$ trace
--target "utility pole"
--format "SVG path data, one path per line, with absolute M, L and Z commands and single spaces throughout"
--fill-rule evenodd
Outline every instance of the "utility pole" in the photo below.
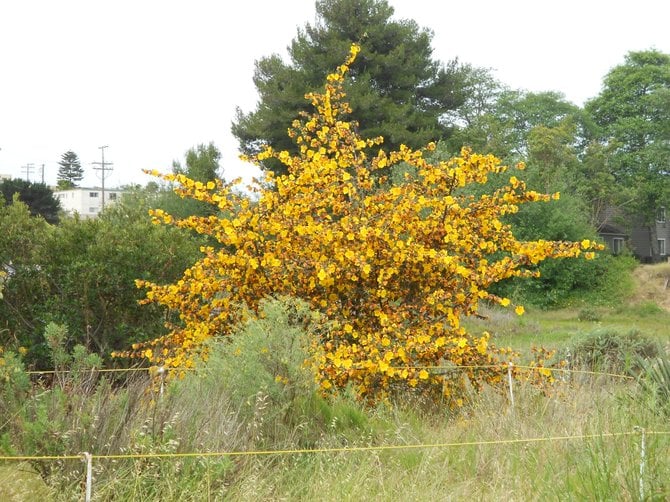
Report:
M 26 179 L 29 183 L 30 179 L 29 178 L 32 171 L 33 171 L 34 165 L 33 163 L 30 163 L 26 165 L 21 167 L 22 170 L 25 171 L 26 177 Z
M 44 184 L 45 182 L 45 177 L 44 179 L 45 171 L 45 165 L 46 164 L 42 163 L 41 168 L 41 183 Z
M 102 193 L 102 201 L 101 210 L 104 210 L 105 204 L 105 183 L 106 171 L 110 171 L 114 169 L 109 167 L 105 167 L 113 165 L 113 162 L 105 162 L 104 152 L 108 145 L 98 147 L 100 148 L 102 153 L 102 162 L 93 162 L 93 164 L 101 166 L 93 168 L 101 171 Z

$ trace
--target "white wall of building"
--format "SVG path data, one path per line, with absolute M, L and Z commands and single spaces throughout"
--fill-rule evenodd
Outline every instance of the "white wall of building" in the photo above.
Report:
M 63 210 L 70 214 L 78 213 L 83 218 L 95 218 L 99 214 L 103 207 L 103 193 L 101 188 L 76 188 L 68 190 L 58 190 L 54 191 L 54 197 L 58 199 Z M 113 189 L 105 189 L 104 194 L 104 206 L 118 202 L 124 191 Z

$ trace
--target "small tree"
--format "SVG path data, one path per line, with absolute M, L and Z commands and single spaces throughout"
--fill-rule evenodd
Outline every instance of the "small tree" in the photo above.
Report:
M 77 186 L 77 183 L 83 179 L 83 169 L 77 154 L 72 151 L 68 151 L 63 154 L 59 163 L 59 169 L 57 178 L 58 182 L 57 185 L 59 189 L 69 189 Z
M 549 200 L 553 197 L 528 190 L 515 176 L 493 194 L 477 197 L 462 193 L 466 185 L 486 182 L 488 174 L 507 171 L 495 157 L 474 154 L 467 150 L 446 162 L 429 163 L 421 152 L 401 146 L 399 151 L 368 158 L 365 152 L 383 139 L 361 139 L 354 124 L 343 119 L 351 110 L 344 100 L 343 79 L 360 48 L 354 44 L 349 59 L 328 77 L 324 93 L 308 95 L 317 113 L 293 124 L 290 134 L 300 153 L 296 155 L 268 148 L 255 159 L 256 163 L 272 157 L 286 166 L 287 175 L 268 174 L 265 183 L 257 187 L 258 201 L 253 202 L 219 180 L 203 183 L 173 173 L 162 178 L 178 182 L 191 197 L 211 203 L 224 212 L 237 209 L 231 216 L 190 217 L 179 221 L 160 209 L 152 212 L 154 220 L 214 236 L 224 246 L 203 248 L 205 257 L 186 270 L 181 280 L 166 286 L 140 280 L 136 284 L 147 289 L 146 303 L 157 302 L 178 311 L 183 324 L 170 326 L 170 334 L 146 344 L 135 344 L 132 350 L 121 355 L 146 358 L 153 363 L 176 367 L 189 366 L 207 338 L 230 334 L 238 315 L 236 306 L 245 304 L 255 311 L 264 297 L 281 294 L 302 298 L 331 321 L 326 329 L 313 334 L 314 364 L 323 391 L 353 385 L 361 397 L 373 400 L 404 386 L 459 399 L 463 390 L 461 375 L 430 373 L 429 368 L 446 364 L 467 366 L 496 364 L 498 353 L 487 334 L 470 336 L 460 324 L 462 317 L 476 314 L 481 300 L 507 306 L 511 301 L 488 292 L 489 286 L 507 277 L 535 275 L 534 266 L 549 257 L 592 257 L 597 245 L 587 240 L 580 243 L 539 241 L 519 242 L 501 217 L 517 212 L 520 203 Z M 375 173 L 403 162 L 415 169 L 402 184 L 390 186 Z M 477 372 L 468 370 L 474 383 L 501 381 L 500 371 Z
M 172 173 L 177 174 L 182 174 L 190 179 L 205 183 L 220 178 L 222 170 L 220 164 L 221 152 L 211 141 L 209 144 L 199 144 L 195 147 L 190 148 L 185 154 L 185 160 L 184 164 L 177 160 L 173 161 Z M 190 215 L 207 216 L 216 212 L 216 208 L 208 204 L 188 198 L 184 198 L 173 191 L 170 185 L 160 192 L 156 199 L 154 207 L 163 209 L 176 217 L 184 218 Z

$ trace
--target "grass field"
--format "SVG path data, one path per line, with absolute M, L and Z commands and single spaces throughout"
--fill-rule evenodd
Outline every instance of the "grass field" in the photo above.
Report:
M 505 388 L 470 393 L 461 408 L 448 409 L 409 393 L 370 409 L 347 394 L 328 401 L 307 390 L 275 394 L 260 373 L 234 381 L 226 369 L 228 361 L 212 358 L 210 368 L 169 384 L 162 397 L 148 389 L 146 375 L 135 375 L 122 386 L 103 377 L 96 382 L 75 373 L 51 390 L 34 384 L 11 408 L 10 386 L 5 386 L 0 411 L 0 451 L 9 454 L 76 454 L 86 450 L 98 455 L 127 454 L 136 458 L 93 458 L 93 500 L 310 500 L 670 500 L 670 409 L 667 395 L 636 380 L 582 374 L 559 378 L 553 387 L 541 389 L 519 382 L 514 383 L 514 407 Z M 638 268 L 635 293 L 618 307 L 579 307 L 550 311 L 528 308 L 525 316 L 500 309 L 484 309 L 485 319 L 466 321 L 471 331 L 491 330 L 498 345 L 508 345 L 524 353 L 533 344 L 566 351 L 598 333 L 627 333 L 634 329 L 658 345 L 660 355 L 669 351 L 666 277 L 668 266 Z M 0 461 L 0 500 L 82 500 L 85 469 L 82 460 L 48 460 L 25 462 Z M 235 455 L 189 456 L 194 452 L 239 452 Z M 644 462 L 641 451 L 642 429 L 646 430 Z
M 500 346 L 510 346 L 518 350 L 526 349 L 532 345 L 539 345 L 555 348 L 565 347 L 572 340 L 597 330 L 610 330 L 622 332 L 637 331 L 663 344 L 670 344 L 670 264 L 638 266 L 633 275 L 633 294 L 628 298 L 616 306 L 593 306 L 585 305 L 553 310 L 544 310 L 527 306 L 525 315 L 518 317 L 509 309 L 485 308 L 481 311 L 487 319 L 469 319 L 464 322 L 472 332 L 487 330 L 492 333 Z

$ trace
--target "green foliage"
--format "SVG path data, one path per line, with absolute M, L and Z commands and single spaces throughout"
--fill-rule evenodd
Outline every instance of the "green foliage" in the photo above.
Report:
M 244 418 L 248 419 L 258 412 L 258 406 L 269 407 L 265 414 L 272 412 L 272 421 L 285 418 L 291 421 L 290 414 L 300 413 L 300 407 L 314 397 L 318 388 L 314 373 L 308 365 L 313 341 L 310 335 L 322 322 L 318 314 L 311 311 L 305 302 L 293 299 L 264 300 L 260 306 L 258 315 L 244 314 L 249 319 L 241 325 L 237 333 L 228 339 L 213 341 L 209 346 L 207 367 L 203 370 L 205 378 L 213 378 L 225 389 L 228 398 Z
M 601 315 L 599 311 L 595 308 L 591 306 L 588 306 L 581 309 L 578 315 L 579 321 L 586 322 L 597 322 L 601 321 Z
M 58 172 L 57 179 L 58 188 L 62 190 L 69 189 L 76 187 L 78 182 L 82 180 L 84 173 L 79 159 L 76 153 L 70 150 L 64 153 L 58 163 L 60 167 Z
M 612 146 L 592 141 L 584 149 L 581 161 L 577 167 L 571 171 L 572 183 L 572 190 L 583 202 L 589 210 L 589 221 L 594 228 L 605 224 L 619 223 L 610 216 L 611 209 L 618 206 L 622 200 L 622 187 L 617 184 L 614 176 L 609 166 L 609 158 L 611 154 Z M 624 200 L 630 200 L 629 196 Z
M 616 147 L 610 160 L 613 172 L 619 182 L 629 185 L 648 178 L 660 180 L 660 175 L 665 173 L 670 152 L 665 145 L 670 117 L 670 102 L 668 98 L 670 91 L 670 55 L 654 50 L 631 52 L 626 56 L 624 63 L 614 68 L 605 76 L 603 89 L 600 95 L 587 103 L 586 109 L 592 116 L 596 125 L 595 136 L 603 142 L 614 143 Z
M 185 155 L 185 164 L 183 165 L 178 161 L 173 161 L 173 173 L 178 174 L 184 174 L 194 180 L 205 183 L 221 177 L 221 167 L 219 163 L 222 154 L 212 142 L 208 144 L 200 144 L 188 150 Z M 188 198 L 183 198 L 174 191 L 175 186 L 170 185 L 157 188 L 153 194 L 151 207 L 163 209 L 176 217 L 185 218 L 192 215 L 207 216 L 215 214 L 216 210 L 210 205 Z
M 614 373 L 625 374 L 632 372 L 637 373 L 642 369 L 640 361 L 658 356 L 660 351 L 658 344 L 637 331 L 631 331 L 624 333 L 609 329 L 602 329 L 586 335 L 579 337 L 571 343 L 565 354 L 571 366 L 575 368 Z
M 142 307 L 138 303 L 142 296 L 135 286 L 135 279 L 150 277 L 176 278 L 179 270 L 197 254 L 198 243 L 187 235 L 151 224 L 142 205 L 132 206 L 122 202 L 109 208 L 100 218 L 93 220 L 67 219 L 59 228 L 50 244 L 54 251 L 49 262 L 43 266 L 51 284 L 50 296 L 43 303 L 44 317 L 69 326 L 72 331 L 71 341 L 84 344 L 106 357 L 112 350 L 122 347 L 130 339 L 146 339 L 161 333 L 163 315 L 158 309 Z
M 67 347 L 71 338 L 69 335 L 67 326 L 57 324 L 50 322 L 45 328 L 44 333 L 44 337 L 50 353 L 53 367 L 56 371 L 56 378 L 63 388 L 64 382 L 73 378 L 87 378 L 86 373 L 92 374 L 92 370 L 101 368 L 103 365 L 103 359 L 97 354 L 88 352 L 86 348 L 82 345 L 78 344 L 73 347 L 71 352 L 68 352 Z M 65 377 L 59 371 L 67 371 L 72 374 Z
M 205 183 L 211 181 L 220 177 L 219 173 L 220 167 L 219 163 L 221 156 L 220 150 L 211 141 L 208 145 L 200 144 L 195 147 L 188 150 L 185 156 L 185 168 L 177 160 L 173 164 L 173 172 L 176 174 L 183 174 L 194 180 Z
M 317 0 L 316 5 L 318 21 L 301 29 L 289 48 L 290 64 L 285 64 L 277 54 L 256 61 L 254 83 L 260 96 L 257 110 L 246 114 L 239 110 L 232 131 L 239 141 L 241 150 L 247 154 L 257 154 L 267 143 L 277 150 L 296 152 L 297 148 L 286 134 L 286 130 L 301 113 L 309 110 L 303 95 L 320 88 L 327 75 L 345 59 L 353 42 L 361 43 L 362 55 L 351 67 L 351 79 L 344 87 L 362 136 L 372 138 L 383 135 L 385 139 L 384 147 L 389 151 L 397 150 L 401 144 L 416 148 L 448 135 L 451 129 L 440 121 L 446 112 L 455 109 L 464 102 L 464 90 L 468 84 L 465 78 L 472 69 L 460 67 L 456 62 L 443 66 L 431 58 L 431 32 L 421 28 L 412 20 L 392 20 L 394 10 L 386 0 Z M 265 161 L 265 167 L 277 173 L 285 171 L 285 165 Z
M 607 164 L 619 187 L 620 203 L 626 202 L 626 210 L 641 218 L 651 232 L 650 241 L 653 258 L 658 258 L 655 234 L 655 216 L 658 208 L 667 204 L 670 193 L 670 183 L 667 176 L 667 167 L 670 162 L 670 149 L 668 140 L 670 130 L 670 55 L 654 50 L 631 52 L 626 56 L 624 63 L 612 69 L 605 77 L 600 95 L 587 103 L 585 109 L 593 118 L 594 127 L 592 133 L 594 139 L 607 147 Z
M 634 310 L 637 315 L 643 317 L 649 317 L 661 315 L 667 312 L 656 303 L 652 301 L 644 301 L 634 307 Z
M 454 131 L 454 137 L 455 151 L 460 151 L 461 146 L 470 146 L 477 151 L 475 147 L 486 143 L 480 138 L 473 143 L 468 142 L 464 143 L 458 142 L 458 138 L 466 138 L 469 134 L 461 135 L 462 131 L 469 131 L 471 140 L 476 137 L 476 132 L 483 133 L 484 129 L 480 127 L 486 122 L 480 122 L 484 116 L 491 114 L 495 109 L 498 102 L 508 89 L 493 76 L 492 69 L 476 67 L 464 62 L 461 67 L 461 91 L 463 103 L 457 108 L 446 113 L 446 121 L 459 127 L 460 131 Z
M 50 223 L 58 223 L 59 217 L 60 203 L 54 196 L 53 191 L 43 183 L 34 183 L 19 179 L 12 179 L 0 181 L 0 194 L 4 200 L 4 205 L 10 205 L 16 202 L 15 194 L 18 194 L 18 199 L 27 205 L 32 216 L 40 216 Z
M 497 289 L 500 293 L 543 308 L 563 306 L 577 302 L 608 304 L 620 302 L 632 289 L 631 273 L 636 263 L 631 256 L 614 256 L 605 251 L 597 253 L 595 260 L 569 260 L 561 259 L 544 261 L 538 268 L 541 274 L 539 280 L 516 279 L 500 284 Z M 588 216 L 579 200 L 568 195 L 551 204 L 525 205 L 511 220 L 515 233 L 520 240 L 534 240 L 539 239 L 580 241 L 584 239 L 595 240 L 596 236 L 594 229 L 587 220 Z
M 14 454 L 20 452 L 26 455 L 62 455 L 89 449 L 94 436 L 96 406 L 101 403 L 95 397 L 100 387 L 96 383 L 94 368 L 100 367 L 102 360 L 97 355 L 89 353 L 82 347 L 77 347 L 71 352 L 66 351 L 67 327 L 50 324 L 45 331 L 45 336 L 49 341 L 49 354 L 58 370 L 54 377 L 54 385 L 38 390 L 32 389 L 28 375 L 21 360 L 10 352 L 0 356 L 0 379 L 4 380 L 2 387 L 3 403 L 0 407 L 0 454 Z M 31 463 L 43 477 L 49 476 L 55 466 L 53 462 L 36 461 Z
M 19 354 L 12 351 L 0 351 L 0 424 L 3 419 L 14 415 L 28 395 L 31 386 L 29 378 L 25 371 L 24 365 Z M 0 436 L 2 431 L 0 427 Z
M 642 369 L 640 380 L 644 389 L 653 397 L 653 407 L 662 410 L 666 412 L 670 412 L 670 358 L 666 355 L 661 355 L 652 359 L 639 359 L 639 365 Z
M 0 239 L 0 265 L 11 265 L 11 274 L 6 278 L 0 310 L 0 329 L 7 329 L 6 336 L 29 349 L 27 361 L 43 370 L 53 365 L 43 333 L 48 322 L 69 326 L 67 349 L 80 343 L 106 358 L 111 350 L 124 347 L 129 339 L 150 339 L 162 334 L 165 314 L 156 308 L 139 306 L 138 302 L 143 296 L 134 285 L 137 278 L 175 280 L 184 268 L 198 256 L 199 241 L 177 230 L 151 224 L 147 211 L 149 202 L 141 193 L 108 207 L 98 219 L 65 218 L 59 226 L 49 226 L 43 219 L 31 218 L 25 205 L 20 203 L 0 207 L 0 233 L 8 239 Z
M 480 109 L 449 141 L 451 151 L 458 151 L 462 145 L 469 146 L 482 153 L 492 153 L 506 162 L 516 162 L 520 160 L 527 160 L 532 131 L 539 126 L 549 130 L 564 127 L 573 127 L 572 133 L 575 137 L 579 135 L 582 128 L 583 119 L 578 107 L 566 101 L 562 94 L 554 92 L 531 93 L 503 88 L 495 94 L 495 101 Z
M 3 271 L 3 297 L 0 303 L 0 345 L 7 345 L 6 340 L 15 340 L 18 345 L 31 346 L 41 335 L 41 329 L 37 320 L 37 309 L 44 290 L 48 289 L 47 280 L 42 267 L 48 260 L 50 251 L 49 243 L 55 229 L 43 219 L 32 217 L 27 206 L 16 198 L 13 204 L 5 205 L 0 202 L 0 267 Z

